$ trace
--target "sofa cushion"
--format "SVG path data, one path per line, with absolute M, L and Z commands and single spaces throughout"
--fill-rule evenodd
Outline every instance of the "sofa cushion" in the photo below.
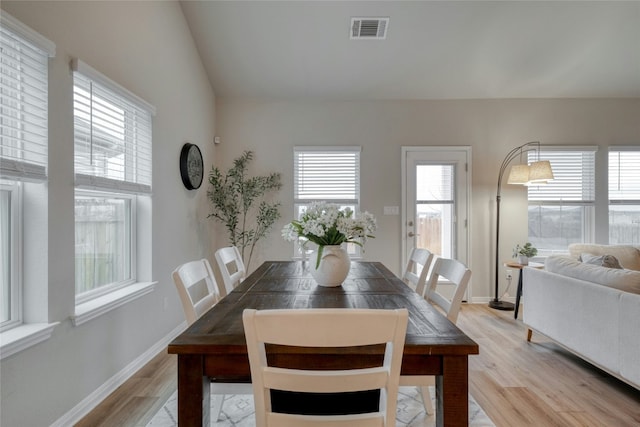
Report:
M 584 253 L 580 255 L 580 260 L 584 263 L 608 268 L 623 269 L 619 262 L 617 258 L 612 255 L 599 255 L 599 256 L 591 254 Z
M 589 244 L 575 243 L 569 245 L 568 249 L 573 258 L 578 259 L 582 253 L 587 253 L 597 255 L 612 255 L 616 257 L 621 265 L 625 269 L 640 270 L 640 251 L 639 247 L 628 245 L 609 245 Z
M 590 282 L 633 293 L 640 294 L 640 271 L 608 268 L 584 263 L 569 256 L 555 255 L 547 258 L 545 262 L 545 269 L 549 271 L 569 277 Z

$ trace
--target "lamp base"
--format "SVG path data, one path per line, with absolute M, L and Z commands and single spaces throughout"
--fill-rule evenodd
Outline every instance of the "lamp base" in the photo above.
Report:
M 489 307 L 494 309 L 506 311 L 512 311 L 515 309 L 515 305 L 513 303 L 505 301 L 494 299 L 489 302 Z

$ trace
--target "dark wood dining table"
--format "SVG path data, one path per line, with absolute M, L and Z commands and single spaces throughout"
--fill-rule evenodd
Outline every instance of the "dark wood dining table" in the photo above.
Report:
M 468 355 L 479 354 L 479 346 L 430 304 L 417 294 L 380 262 L 352 262 L 348 277 L 341 286 L 331 288 L 318 286 L 308 272 L 308 265 L 301 261 L 270 261 L 264 263 L 231 292 L 168 345 L 168 352 L 178 356 L 178 425 L 182 427 L 209 425 L 209 380 L 233 382 L 250 382 L 250 370 L 242 322 L 243 309 L 354 308 L 389 309 L 408 308 L 409 319 L 401 370 L 401 375 L 436 375 L 436 426 L 468 426 Z M 385 350 L 380 347 L 365 347 L 356 351 L 343 349 L 296 349 L 272 346 L 268 350 L 269 359 L 287 366 L 323 369 L 338 369 L 360 366 L 369 360 L 376 365 Z

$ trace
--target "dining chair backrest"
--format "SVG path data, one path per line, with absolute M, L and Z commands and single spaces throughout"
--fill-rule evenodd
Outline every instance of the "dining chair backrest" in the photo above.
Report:
M 220 298 L 219 290 L 210 264 L 207 259 L 196 260 L 182 264 L 173 271 L 173 277 L 183 308 L 187 322 L 190 325 L 215 304 Z
M 173 279 L 178 291 L 188 325 L 193 323 L 220 300 L 220 290 L 215 279 L 210 263 L 207 258 L 182 264 L 173 271 Z M 212 420 L 220 420 L 225 395 L 238 394 L 252 394 L 251 384 L 241 383 L 217 382 L 211 378 L 210 394 L 216 397 L 212 401 Z
M 258 310 L 246 309 L 242 314 L 254 392 L 256 427 L 277 426 L 281 427 L 320 426 L 347 426 L 352 427 L 395 426 L 395 421 L 400 370 L 409 312 L 405 309 L 390 310 L 368 309 L 312 309 Z M 273 344 L 296 347 L 349 347 L 379 344 L 386 344 L 385 357 L 380 366 L 345 370 L 308 370 L 268 366 L 265 344 Z M 277 413 L 272 411 L 270 395 L 270 389 L 307 393 L 338 393 L 380 389 L 380 406 L 377 412 L 349 415 L 336 415 L 316 416 Z
M 451 322 L 456 323 L 463 297 L 466 291 L 471 275 L 471 271 L 461 262 L 455 259 L 439 258 L 435 261 L 431 275 L 429 278 L 425 298 L 432 303 L 440 307 L 446 314 L 446 316 Z M 436 289 L 440 277 L 443 277 L 455 285 L 454 291 L 451 297 L 446 297 Z
M 425 284 L 434 255 L 429 250 L 422 248 L 414 248 L 411 253 L 404 272 L 402 278 L 405 283 L 410 286 L 420 295 L 424 295 Z
M 228 295 L 236 286 L 243 281 L 246 275 L 246 270 L 242 258 L 238 249 L 236 246 L 222 247 L 216 251 L 215 256 L 223 281 L 226 292 Z

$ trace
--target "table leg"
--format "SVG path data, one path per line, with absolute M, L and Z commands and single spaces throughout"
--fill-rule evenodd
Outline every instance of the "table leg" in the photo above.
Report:
M 436 376 L 436 427 L 453 426 L 468 426 L 469 416 L 468 389 L 468 356 L 447 356 L 443 358 L 443 376 Z
M 523 281 L 523 271 L 521 270 L 520 269 L 519 274 L 517 290 L 515 306 L 514 313 L 514 319 L 518 319 L 518 314 L 521 295 L 522 295 Z
M 179 354 L 178 359 L 178 425 L 181 427 L 201 427 L 210 425 L 210 381 L 208 377 L 204 376 L 204 364 L 203 357 L 199 355 L 185 355 Z

